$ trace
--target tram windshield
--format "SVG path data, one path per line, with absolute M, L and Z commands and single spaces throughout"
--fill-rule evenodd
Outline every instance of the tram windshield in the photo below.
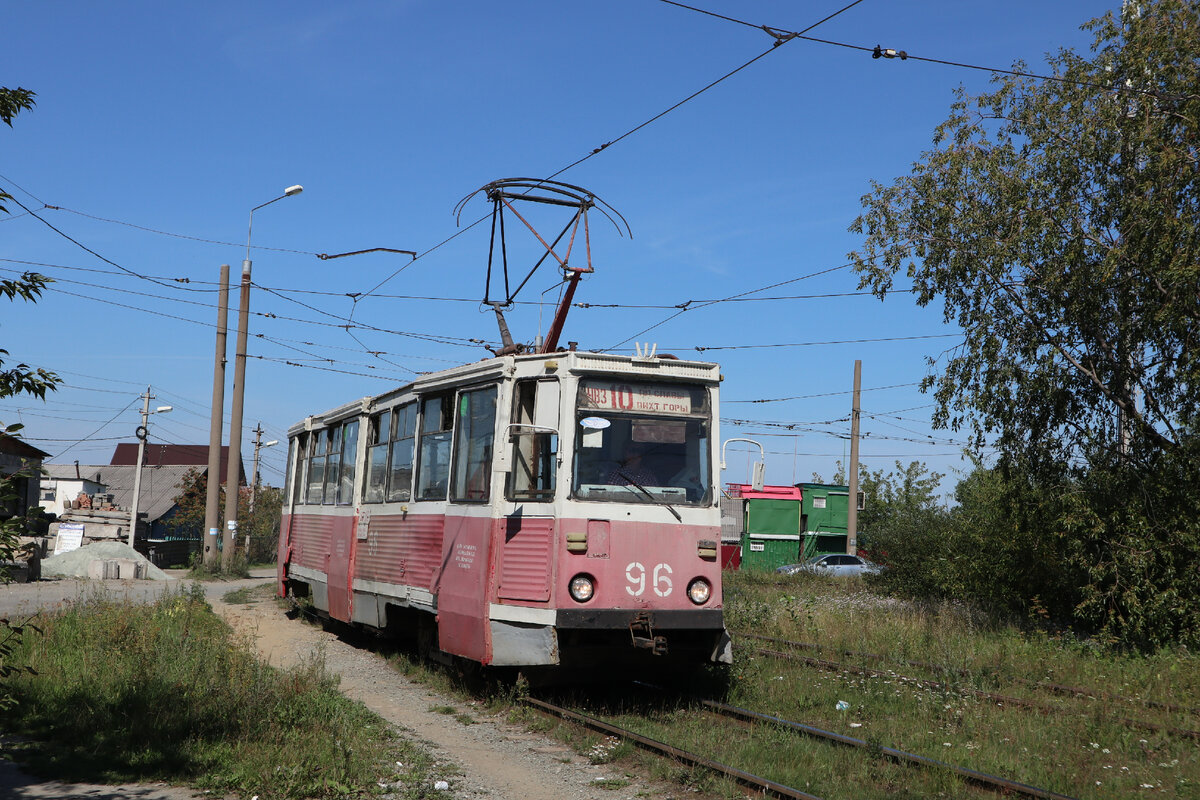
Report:
M 706 504 L 711 498 L 711 460 L 709 438 L 711 415 L 707 392 L 703 387 L 677 384 L 603 380 L 588 380 L 580 382 L 576 418 L 572 493 L 576 499 L 692 505 Z

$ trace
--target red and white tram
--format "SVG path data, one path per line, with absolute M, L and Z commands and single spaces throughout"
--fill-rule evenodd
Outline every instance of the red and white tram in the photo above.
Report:
M 287 488 L 279 546 L 279 592 L 305 598 L 332 619 L 371 628 L 414 633 L 431 652 L 448 654 L 490 666 L 563 667 L 729 662 L 732 655 L 722 613 L 717 436 L 719 368 L 713 363 L 569 351 L 530 355 L 507 355 L 423 376 L 407 386 L 307 418 L 290 429 Z

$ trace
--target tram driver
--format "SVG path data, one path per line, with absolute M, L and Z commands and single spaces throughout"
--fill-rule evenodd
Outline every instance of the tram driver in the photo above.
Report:
M 651 486 L 661 485 L 658 476 L 643 462 L 648 448 L 646 443 L 630 440 L 625 446 L 621 460 L 610 472 L 605 482 L 611 485 L 624 486 L 630 485 Z

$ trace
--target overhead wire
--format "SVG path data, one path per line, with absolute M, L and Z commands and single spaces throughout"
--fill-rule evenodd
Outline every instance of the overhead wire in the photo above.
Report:
M 61 237 L 104 262 L 133 277 L 166 287 L 178 289 L 184 291 L 199 291 L 169 284 L 127 268 L 120 264 L 108 258 L 69 235 L 31 210 L 16 198 L 9 196 L 12 201 L 23 208 L 29 214 L 49 228 Z
M 900 60 L 905 61 L 910 60 L 1058 83 L 1098 89 L 1105 92 L 1129 93 L 1153 97 L 1157 99 L 1191 99 L 1197 95 L 1169 95 L 1150 89 L 1142 89 L 1122 83 L 1105 84 L 1055 75 L 1047 75 L 1021 70 L 988 66 L 939 58 L 916 55 L 907 51 L 879 46 L 867 46 L 809 36 L 805 35 L 813 26 L 800 31 L 793 31 L 783 28 L 759 24 L 713 12 L 672 0 L 660 0 L 660 2 L 711 17 L 761 30 L 777 40 L 781 38 L 793 38 L 870 53 L 874 59 Z
M 133 400 L 90 434 L 80 439 L 76 440 L 69 446 L 52 457 L 51 461 L 60 458 L 72 449 L 82 443 L 89 440 L 109 425 L 113 423 L 120 415 L 124 413 L 141 398 L 136 396 Z
M 838 391 L 778 398 L 743 400 L 734 400 L 722 399 L 720 404 L 725 405 L 733 403 L 770 403 L 804 399 L 812 399 L 853 394 L 855 390 L 847 389 Z M 880 391 L 901 388 L 907 388 L 920 385 L 920 381 L 876 387 L 870 387 L 857 390 L 862 392 Z
M 776 39 L 772 47 L 706 85 L 675 104 L 615 138 L 596 147 L 590 152 L 547 176 L 544 180 L 551 180 L 587 161 L 605 150 L 648 126 L 721 83 L 749 67 L 786 43 L 787 39 Z M 466 227 L 429 249 L 422 252 L 354 300 L 356 306 L 359 300 L 371 295 L 382 286 L 419 260 L 488 219 L 490 215 L 484 215 Z M 847 5 L 804 29 L 807 32 L 864 1 L 854 0 Z

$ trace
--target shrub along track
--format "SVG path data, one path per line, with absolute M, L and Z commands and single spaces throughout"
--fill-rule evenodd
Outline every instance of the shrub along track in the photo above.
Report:
M 1073 800 L 1069 796 L 888 747 L 884 747 L 800 723 L 706 699 L 695 698 L 687 699 L 681 698 L 680 703 L 697 705 L 699 711 L 710 713 L 747 723 L 769 725 L 832 743 L 861 749 L 907 766 L 947 770 L 970 784 L 999 792 L 1007 796 L 1016 795 L 1044 800 Z M 725 776 L 743 785 L 774 796 L 802 800 L 821 800 L 817 796 L 683 749 L 608 723 L 596 717 L 540 699 L 529 697 L 522 700 L 530 707 L 609 735 L 620 737 L 656 754 L 693 766 L 703 767 Z M 646 684 L 638 685 L 664 694 L 667 690 Z
M 939 690 L 947 688 L 948 682 L 911 677 L 803 655 L 797 653 L 764 648 L 754 648 L 754 652 L 765 656 L 798 662 L 829 671 L 844 672 L 873 677 L 900 679 L 913 684 Z M 1100 698 L 1127 703 L 1139 703 L 1148 708 L 1193 715 L 1200 714 L 1200 709 L 1152 700 L 1133 699 L 1109 693 L 1025 679 L 1015 676 L 1005 676 L 1005 680 L 1076 698 Z M 956 685 L 956 690 L 1005 706 L 1029 709 L 1045 714 L 1061 713 L 1061 709 L 1049 707 L 1029 700 Z M 841 655 L 928 669 L 935 673 L 968 677 L 973 674 L 969 670 L 953 669 L 925 662 L 891 659 L 884 656 L 847 650 L 841 651 Z M 1171 736 L 1200 740 L 1200 731 L 1123 717 L 1113 718 L 1127 727 L 1163 733 Z M 818 645 L 740 632 L 735 634 L 738 638 L 762 641 L 800 650 L 819 651 L 825 649 Z

